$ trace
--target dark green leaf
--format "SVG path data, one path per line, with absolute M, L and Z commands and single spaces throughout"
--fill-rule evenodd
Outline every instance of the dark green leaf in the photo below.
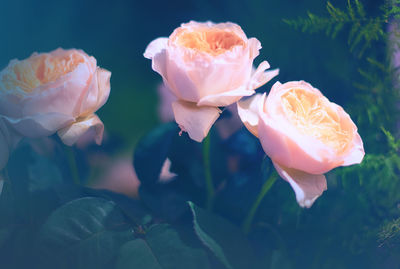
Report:
M 203 249 L 194 247 L 187 244 L 181 238 L 178 232 L 170 227 L 169 225 L 164 224 L 162 225 L 156 225 L 151 227 L 142 238 L 136 239 L 125 244 L 120 250 L 116 267 L 118 269 L 132 268 L 139 269 L 186 269 L 191 268 L 205 269 L 209 268 L 208 259 L 206 253 Z
M 195 232 L 204 245 L 208 247 L 225 267 L 230 269 L 255 268 L 256 258 L 250 245 L 247 239 L 240 229 L 228 221 L 223 218 L 213 214 L 198 207 L 191 202 L 188 203 L 192 211 L 194 221 L 193 221 Z
M 166 159 L 172 141 L 174 136 L 178 136 L 178 126 L 174 123 L 167 123 L 153 130 L 140 141 L 136 147 L 133 159 L 135 170 L 138 177 L 142 184 L 149 185 L 155 184 L 159 179 L 162 167 Z
M 108 268 L 113 261 L 120 247 L 126 242 L 133 238 L 133 231 L 127 224 L 124 216 L 114 202 L 109 201 L 99 198 L 88 197 L 75 200 L 57 209 L 48 219 L 42 228 L 38 240 L 38 258 L 42 267 L 47 268 Z

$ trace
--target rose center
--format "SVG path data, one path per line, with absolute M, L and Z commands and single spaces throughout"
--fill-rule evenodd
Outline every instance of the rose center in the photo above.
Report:
M 339 153 L 345 150 L 351 139 L 351 135 L 350 131 L 340 124 L 340 116 L 329 105 L 329 101 L 325 100 L 314 94 L 301 89 L 292 89 L 282 96 L 283 107 L 288 118 L 297 128 L 302 133 L 313 137 L 319 140 L 328 146 L 334 149 Z
M 187 32 L 187 31 L 179 35 L 178 38 L 177 43 L 182 46 L 207 53 L 214 56 L 220 55 L 238 45 L 242 46 L 244 45 L 244 41 L 234 33 L 217 29 L 209 29 L 211 30 L 206 30 Z
M 26 93 L 32 92 L 36 88 L 44 84 L 55 81 L 61 76 L 74 70 L 80 63 L 84 62 L 83 57 L 76 53 L 70 54 L 52 56 L 48 54 L 41 54 L 19 62 L 6 69 L 2 72 L 0 90 L 14 91 L 21 90 Z

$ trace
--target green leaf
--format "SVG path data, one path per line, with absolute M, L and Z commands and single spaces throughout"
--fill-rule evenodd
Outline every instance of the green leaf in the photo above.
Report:
M 120 247 L 125 243 L 133 238 L 133 231 L 127 224 L 124 216 L 114 202 L 99 198 L 88 197 L 75 200 L 59 208 L 51 215 L 43 226 L 39 234 L 38 241 L 38 259 L 43 268 L 109 268 L 110 264 L 114 261 Z
M 191 246 L 182 240 L 179 233 L 170 226 L 166 224 L 152 226 L 144 235 L 143 238 L 139 238 L 129 242 L 121 247 L 116 265 L 117 269 L 133 268 L 138 269 L 186 269 L 191 268 L 205 269 L 210 268 L 206 252 L 202 249 Z
M 142 184 L 149 185 L 154 185 L 159 179 L 162 167 L 167 157 L 168 152 L 174 136 L 178 136 L 178 126 L 174 123 L 168 123 L 160 126 L 153 130 L 138 142 L 134 155 L 134 166 L 137 175 Z
M 197 235 L 203 244 L 211 250 L 211 251 L 224 266 L 229 269 L 250 268 L 255 268 L 256 258 L 254 253 L 246 237 L 239 228 L 223 218 L 218 216 L 198 207 L 191 202 L 188 202 L 193 214 L 193 219 L 194 229 Z

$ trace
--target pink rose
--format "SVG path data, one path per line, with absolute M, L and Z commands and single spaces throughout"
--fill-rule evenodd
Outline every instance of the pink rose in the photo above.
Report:
M 263 85 L 278 74 L 278 70 L 264 72 L 270 67 L 267 61 L 262 62 L 257 69 L 253 71 L 253 60 L 258 55 L 261 48 L 260 42 L 254 38 L 248 39 L 238 24 L 224 23 L 215 24 L 211 22 L 200 23 L 192 21 L 187 24 L 183 24 L 173 32 L 169 38 L 159 38 L 151 42 L 146 49 L 144 56 L 152 60 L 152 68 L 162 76 L 164 82 L 178 100 L 172 104 L 175 120 L 183 131 L 187 131 L 191 138 L 199 142 L 207 135 L 209 130 L 218 117 L 221 111 L 218 107 L 227 106 L 234 103 L 244 96 L 249 96 L 253 94 L 255 89 Z
M 363 144 L 356 127 L 348 114 L 339 106 L 329 101 L 320 91 L 304 81 L 294 81 L 283 84 L 278 82 L 274 84 L 267 98 L 263 95 L 259 94 L 238 103 L 238 112 L 245 126 L 255 135 L 259 138 L 265 152 L 272 160 L 280 176 L 289 182 L 295 192 L 298 203 L 303 207 L 310 207 L 316 199 L 326 188 L 326 180 L 323 174 L 336 167 L 360 163 L 364 156 Z
M 101 143 L 104 127 L 102 122 L 94 113 L 107 101 L 110 90 L 110 72 L 97 67 L 96 59 L 79 50 L 74 49 L 68 50 L 58 49 L 49 53 L 35 53 L 23 61 L 12 60 L 6 68 L 0 72 L 0 122 L 4 122 L 15 136 L 20 136 L 36 138 L 51 135 L 56 132 L 65 144 L 72 145 L 84 134 L 90 130 L 94 130 L 94 137 L 97 143 Z M 0 131 L 0 140 L 2 139 Z

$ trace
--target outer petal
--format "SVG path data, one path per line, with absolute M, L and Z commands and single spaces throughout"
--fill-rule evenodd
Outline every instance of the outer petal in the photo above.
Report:
M 256 94 L 244 100 L 243 99 L 237 102 L 238 114 L 240 118 L 245 126 L 251 133 L 257 137 L 259 137 L 258 133 L 259 117 L 259 112 L 260 106 L 264 105 L 266 95 L 265 93 L 263 94 Z
M 163 77 L 164 81 L 167 81 L 167 53 L 166 51 L 168 42 L 168 38 L 158 38 L 154 40 L 147 46 L 147 47 L 145 51 L 144 56 L 145 57 L 152 60 L 152 69 L 158 73 Z
M 265 152 L 271 159 L 287 167 L 298 169 L 313 174 L 322 174 L 342 164 L 338 164 L 336 159 L 332 161 L 327 156 L 331 156 L 333 153 L 323 150 L 330 150 L 319 141 L 301 134 L 292 126 L 285 124 L 284 119 L 277 118 L 273 120 L 265 115 L 260 115 L 260 119 L 258 127 L 258 132 L 260 141 Z M 302 146 L 298 146 L 300 142 Z
M 179 100 L 172 104 L 175 120 L 178 124 L 182 130 L 188 132 L 190 138 L 200 143 L 207 135 L 211 127 L 218 117 L 221 112 L 220 108 L 214 107 L 210 107 L 206 106 L 202 107 L 199 107 L 194 103 L 187 102 Z
M 361 163 L 362 159 L 363 159 L 365 154 L 362 140 L 359 134 L 357 133 L 355 133 L 353 141 L 353 147 L 349 153 L 344 157 L 343 164 L 341 165 L 346 166 L 348 166 L 353 164 L 357 164 Z
M 153 59 L 157 54 L 162 53 L 162 52 L 167 46 L 168 42 L 168 38 L 165 38 L 161 37 L 163 38 L 158 38 L 154 40 L 147 46 L 145 51 L 143 55 L 144 55 L 145 58 L 149 59 Z
M 249 96 L 255 93 L 254 92 L 253 90 L 248 90 L 246 86 L 242 86 L 234 90 L 217 94 L 211 95 L 206 96 L 200 99 L 200 101 L 196 104 L 199 106 L 227 106 L 237 101 L 243 97 L 244 96 Z
M 58 131 L 58 134 L 61 139 L 66 145 L 70 146 L 77 142 L 79 138 L 88 133 L 93 136 L 97 144 L 101 145 L 104 130 L 104 126 L 100 119 L 94 114 L 80 120 Z
M 290 169 L 279 165 L 274 161 L 273 163 L 279 175 L 284 179 L 289 182 L 296 195 L 296 199 L 298 203 L 301 207 L 305 207 L 310 208 L 314 202 L 327 188 L 327 184 L 326 179 L 324 175 L 317 175 L 309 174 L 305 172 L 298 170 L 294 169 Z
M 54 134 L 58 129 L 63 128 L 76 120 L 73 117 L 58 113 L 48 113 L 46 114 L 37 114 L 33 116 L 29 116 L 17 119 L 10 118 L 3 116 L 3 119 L 11 125 L 20 135 L 32 138 L 36 138 L 44 136 L 48 136 Z
M 178 98 L 190 102 L 197 102 L 200 98 L 201 91 L 199 90 L 198 85 L 196 85 L 187 73 L 191 71 L 183 64 L 179 63 L 179 59 L 180 55 L 179 53 L 169 48 L 165 53 L 160 53 L 158 57 L 153 59 L 153 69 L 161 75 L 162 75 L 164 82 Z M 164 70 L 158 71 L 154 67 L 164 68 Z M 198 75 L 200 67 L 198 68 L 194 70 Z
M 110 82 L 111 73 L 107 70 L 98 67 L 93 77 L 92 82 L 89 86 L 87 91 L 82 95 L 81 101 L 80 108 L 77 113 L 80 117 L 84 117 L 88 115 L 92 114 L 105 104 L 109 96 L 110 92 L 110 87 L 111 89 Z
M 257 68 L 254 73 L 253 73 L 249 83 L 248 88 L 249 90 L 253 90 L 258 88 L 262 86 L 279 74 L 279 69 L 269 70 L 271 71 L 265 71 L 265 70 L 270 68 L 270 66 L 268 62 L 267 61 L 263 61 Z
M 158 87 L 158 95 L 159 99 L 158 110 L 158 115 L 161 120 L 161 121 L 166 122 L 171 121 L 174 119 L 174 115 L 172 109 L 172 103 L 177 100 L 176 96 L 172 93 L 170 89 L 164 84 L 166 83 L 161 83 Z

